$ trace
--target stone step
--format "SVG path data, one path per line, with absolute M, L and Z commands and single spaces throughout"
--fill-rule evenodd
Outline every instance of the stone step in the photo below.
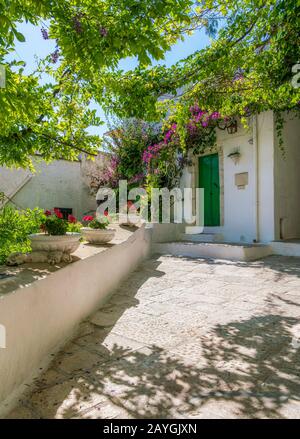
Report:
M 185 234 L 181 234 L 180 239 L 181 241 L 192 242 L 209 242 L 222 241 L 223 236 L 221 234 L 209 233 L 192 234 L 184 233 Z
M 271 243 L 271 246 L 274 253 L 275 254 L 283 256 L 287 256 L 300 257 L 300 240 L 289 240 L 285 241 L 275 241 Z
M 197 242 L 178 242 L 155 243 L 152 247 L 152 252 L 158 254 L 196 258 L 211 259 L 222 259 L 236 261 L 250 261 L 260 259 L 272 254 L 272 250 L 269 245 L 259 244 L 247 244 L 225 243 L 219 243 L 211 242 L 207 243 Z

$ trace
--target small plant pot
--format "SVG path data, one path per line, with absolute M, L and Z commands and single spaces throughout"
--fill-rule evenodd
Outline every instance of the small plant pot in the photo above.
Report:
M 124 225 L 130 227 L 138 226 L 141 224 L 142 220 L 140 215 L 129 214 L 127 215 L 119 215 L 119 223 L 120 225 Z
M 92 244 L 101 244 L 110 242 L 114 238 L 116 231 L 117 230 L 109 228 L 105 229 L 95 229 L 87 227 L 83 227 L 81 230 L 82 235 L 85 240 Z
M 60 252 L 68 254 L 74 253 L 78 248 L 80 244 L 81 233 L 68 233 L 65 235 L 49 235 L 42 233 L 35 234 L 29 235 L 29 239 L 31 242 L 32 251 L 34 252 L 38 251 L 49 252 Z

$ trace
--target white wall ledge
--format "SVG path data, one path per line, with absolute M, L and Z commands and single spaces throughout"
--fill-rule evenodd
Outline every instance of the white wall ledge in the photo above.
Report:
M 39 369 L 48 365 L 51 358 L 50 354 L 56 352 L 68 339 L 74 332 L 79 323 L 100 307 L 110 296 L 118 285 L 149 255 L 151 248 L 151 231 L 142 226 L 129 237 L 126 241 L 95 255 L 73 263 L 49 275 L 45 278 L 36 281 L 25 288 L 19 288 L 13 292 L 0 297 L 0 323 L 6 328 L 6 349 L 0 349 L 0 415 L 4 415 L 13 405 L 25 388 L 24 384 L 31 381 L 40 371 Z

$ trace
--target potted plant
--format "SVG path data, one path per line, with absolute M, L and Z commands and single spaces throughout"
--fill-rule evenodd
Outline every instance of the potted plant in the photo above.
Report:
M 123 213 L 119 214 L 119 224 L 122 225 L 130 227 L 138 226 L 141 222 L 141 217 L 138 212 L 134 209 L 132 211 L 132 207 L 134 206 L 133 202 L 129 200 L 125 206 L 123 210 L 123 211 L 127 213 Z
M 28 235 L 31 242 L 31 247 L 33 252 L 39 251 L 52 252 L 61 252 L 69 255 L 75 252 L 79 246 L 81 237 L 80 230 L 80 224 L 73 215 L 69 215 L 68 220 L 64 219 L 62 213 L 57 209 L 52 210 L 54 211 L 47 210 L 43 213 L 45 214 L 41 227 L 41 233 Z
M 82 235 L 87 242 L 94 244 L 101 244 L 106 243 L 110 241 L 114 238 L 116 231 L 115 229 L 108 228 L 109 222 L 108 217 L 97 218 L 90 216 L 83 217 L 83 222 L 86 226 L 81 229 Z

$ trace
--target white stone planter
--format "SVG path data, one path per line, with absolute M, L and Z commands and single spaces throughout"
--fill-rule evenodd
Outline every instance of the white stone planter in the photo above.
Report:
M 119 224 L 122 225 L 128 226 L 130 227 L 139 226 L 143 221 L 140 215 L 129 214 L 127 215 L 119 215 Z
M 87 242 L 94 244 L 101 244 L 106 243 L 110 241 L 114 238 L 116 231 L 117 230 L 109 228 L 105 229 L 94 229 L 87 227 L 82 227 L 81 230 L 82 235 Z
M 65 235 L 60 235 L 54 236 L 41 233 L 36 234 L 28 235 L 31 242 L 32 251 L 35 252 L 39 251 L 48 252 L 60 252 L 68 254 L 74 253 L 78 248 L 80 244 L 81 233 L 68 233 Z

